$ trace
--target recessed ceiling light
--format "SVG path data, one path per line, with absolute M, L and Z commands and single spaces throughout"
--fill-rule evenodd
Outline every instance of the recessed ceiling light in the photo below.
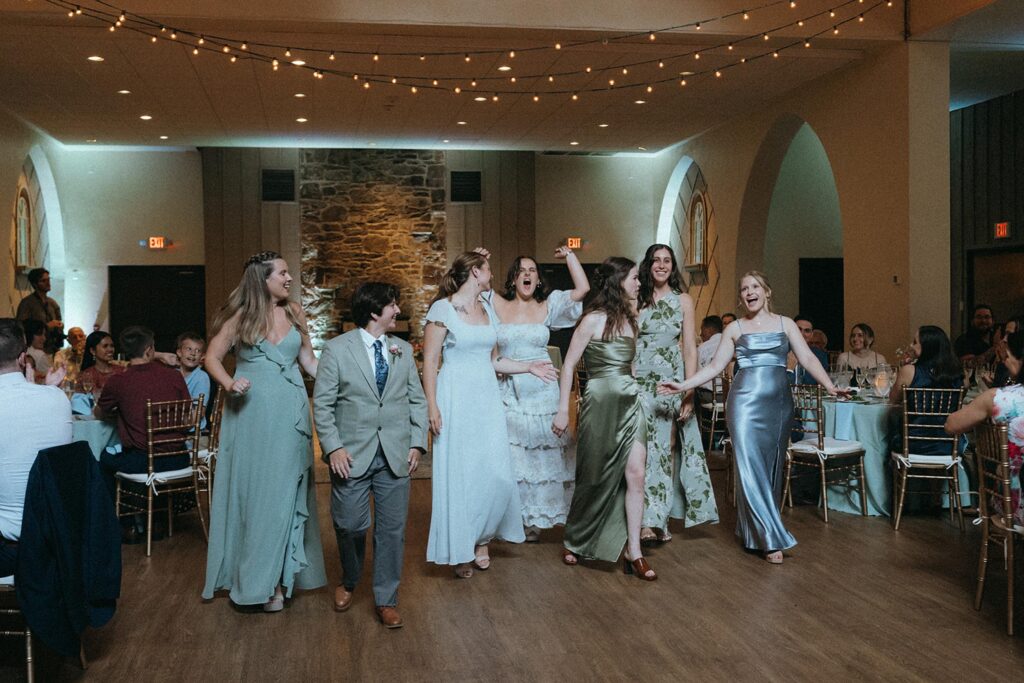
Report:
M 305 60 L 297 59 L 296 60 L 292 60 L 291 63 L 292 64 L 296 66 L 302 66 L 306 64 Z
M 602 123 L 597 125 L 601 128 L 605 128 L 609 127 L 609 124 L 605 123 Z
M 682 76 L 687 76 L 694 75 L 695 72 L 689 71 L 681 71 L 680 74 Z
M 369 142 L 368 145 L 368 146 L 373 147 L 375 147 L 377 143 L 373 142 Z
M 307 96 L 303 93 L 296 93 L 295 92 L 294 97 L 299 98 L 303 98 Z
M 166 135 L 162 135 L 158 137 L 162 140 L 167 140 L 168 138 L 168 136 Z
M 449 139 L 445 139 L 441 142 L 445 143 L 449 143 L 450 141 Z
M 483 102 L 487 100 L 487 98 L 483 96 L 478 96 L 474 98 L 474 101 L 481 102 Z
M 96 143 L 97 141 L 97 139 L 93 138 L 91 139 L 87 139 L 86 142 L 89 143 Z
M 126 89 L 123 89 L 116 92 L 119 94 L 126 95 L 131 93 L 131 91 Z
M 638 99 L 633 102 L 636 104 L 645 104 L 646 102 L 647 101 L 642 99 Z
M 638 146 L 638 150 L 643 151 L 647 151 L 647 148 L 642 146 Z
M 457 121 L 457 125 L 467 125 L 467 122 L 465 121 Z
M 153 118 L 151 115 L 145 114 L 146 115 L 141 115 L 139 118 L 142 120 L 147 121 L 151 120 Z
M 104 58 L 100 56 L 96 55 L 92 55 L 94 56 L 90 56 L 87 58 L 89 61 L 96 62 L 103 62 Z
M 503 65 L 498 67 L 498 70 L 504 72 L 511 71 L 512 67 L 507 65 Z
M 572 146 L 578 146 L 580 142 L 576 141 L 571 141 L 569 144 Z
M 296 122 L 303 123 L 307 122 L 308 120 L 309 119 L 302 117 L 298 117 L 300 118 L 296 118 Z

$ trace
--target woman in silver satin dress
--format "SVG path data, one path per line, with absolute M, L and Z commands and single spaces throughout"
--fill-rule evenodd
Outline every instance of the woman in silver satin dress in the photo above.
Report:
M 793 418 L 793 406 L 786 369 L 786 356 L 791 349 L 802 366 L 833 396 L 838 393 L 827 373 L 810 350 L 792 319 L 770 313 L 771 289 L 762 273 L 750 271 L 741 278 L 739 289 L 740 300 L 747 312 L 725 329 L 721 343 L 711 364 L 684 382 L 663 382 L 659 393 L 677 393 L 697 387 L 721 373 L 736 352 L 736 370 L 727 405 L 727 421 L 734 448 L 737 472 L 737 534 L 747 549 L 760 551 L 771 564 L 782 564 L 782 551 L 796 546 L 796 539 L 785 529 L 780 516 L 783 466 Z

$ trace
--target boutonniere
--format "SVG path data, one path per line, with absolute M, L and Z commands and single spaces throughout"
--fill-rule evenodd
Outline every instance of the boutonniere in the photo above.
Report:
M 393 358 L 397 359 L 402 356 L 402 349 L 396 344 L 391 344 L 389 348 L 389 352 Z

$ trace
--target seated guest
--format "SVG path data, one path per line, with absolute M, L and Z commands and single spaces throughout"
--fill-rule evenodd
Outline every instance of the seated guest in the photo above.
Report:
M 943 330 L 935 326 L 927 325 L 919 327 L 912 344 L 912 349 L 916 357 L 916 362 L 900 368 L 890 393 L 890 404 L 902 406 L 902 390 L 904 386 L 914 388 L 956 389 L 963 386 L 963 370 L 960 362 L 954 354 L 949 338 Z M 948 455 L 948 445 L 938 441 L 914 440 L 914 436 L 934 436 L 934 430 L 915 430 L 912 426 L 909 430 L 911 451 L 923 455 Z M 941 424 L 941 418 L 923 417 L 915 417 L 912 424 Z M 897 438 L 893 440 L 894 451 L 902 451 L 902 436 L 899 436 L 897 447 Z M 907 406 L 913 411 L 914 406 Z
M 59 349 L 54 356 L 54 364 L 65 367 L 69 376 L 76 377 L 82 364 L 86 341 L 86 336 L 82 328 L 77 326 L 69 329 L 67 336 L 67 341 L 69 346 Z
M 729 325 L 732 322 L 736 320 L 735 314 L 731 312 L 725 312 L 720 316 L 722 323 L 723 329 Z
M 997 424 L 1005 423 L 1009 424 L 1008 453 L 1010 464 L 1011 501 L 1015 524 L 1024 526 L 1024 507 L 1021 494 L 1021 472 L 1024 461 L 1024 331 L 1016 331 L 1008 336 L 1004 364 L 1013 383 L 1009 386 L 990 389 L 950 416 L 945 423 L 946 431 L 955 435 L 969 431 L 988 418 Z
M 1015 383 L 1014 375 L 1008 368 L 1007 362 L 1008 352 L 1008 340 L 1013 334 L 1024 329 L 1024 316 L 1015 316 L 1009 320 L 1002 326 L 1002 330 L 997 330 L 994 334 L 994 343 L 995 357 L 998 363 L 993 375 L 982 377 L 990 387 L 1002 387 Z
M 827 335 L 823 330 L 815 328 L 812 332 L 812 340 L 810 344 L 812 348 L 817 348 L 827 353 L 828 339 Z
M 177 338 L 176 347 L 176 355 L 178 362 L 178 368 L 184 379 L 190 395 L 194 399 L 201 395 L 205 396 L 205 402 L 207 406 L 212 402 L 210 377 L 201 366 L 203 361 L 205 341 L 197 332 L 184 332 Z M 205 428 L 207 420 L 204 416 L 201 427 Z
M 722 318 L 715 316 L 707 316 L 702 320 L 700 333 L 701 343 L 698 348 L 698 364 L 701 369 L 711 363 L 720 343 L 724 326 Z M 699 391 L 712 392 L 712 380 L 701 386 Z
M 975 362 L 976 358 L 990 355 L 993 344 L 993 332 L 994 320 L 992 307 L 986 304 L 978 304 L 973 308 L 970 328 L 956 339 L 954 346 L 956 354 L 964 364 Z
M 153 333 L 144 327 L 134 326 L 125 329 L 120 336 L 121 347 L 130 362 L 123 372 L 112 374 L 107 380 L 96 406 L 96 417 L 116 415 L 118 431 L 122 445 L 122 453 L 103 452 L 100 462 L 112 492 L 114 488 L 114 473 L 118 471 L 129 473 L 145 473 L 148 467 L 146 416 L 146 400 L 165 401 L 190 399 L 189 393 L 181 373 L 160 363 L 152 362 L 155 354 Z M 178 469 L 188 466 L 189 460 L 185 454 L 156 460 L 156 469 L 160 471 Z M 179 446 L 172 443 L 158 445 L 165 450 L 176 450 Z M 168 438 L 165 433 L 160 438 Z
M 115 346 L 111 335 L 104 331 L 95 331 L 88 336 L 85 343 L 81 367 L 78 377 L 79 383 L 91 383 L 93 387 L 93 392 L 98 395 L 103 389 L 110 378 L 125 371 L 125 367 L 119 364 L 114 363 Z
M 828 354 L 825 350 L 814 345 L 814 331 L 813 322 L 805 316 L 799 315 L 793 319 L 811 351 L 824 368 L 829 368 Z M 796 384 L 806 384 L 811 385 L 818 384 L 816 380 L 798 364 L 794 354 L 790 352 L 787 357 L 787 369 L 793 372 L 792 377 Z
M 867 323 L 857 323 L 851 329 L 849 340 L 849 350 L 838 355 L 837 363 L 838 367 L 853 369 L 864 369 L 875 368 L 886 363 L 885 357 L 872 349 L 874 341 L 874 331 Z
M 21 325 L 11 318 L 2 318 L 0 322 L 0 433 L 3 437 L 0 447 L 0 546 L 0 577 L 14 574 L 16 543 L 19 539 L 28 475 L 39 450 L 69 443 L 73 437 L 70 404 L 62 392 L 55 387 L 34 385 L 26 381 L 24 373 L 25 357 L 27 346 Z
M 53 364 L 50 356 L 44 349 L 47 336 L 47 329 L 45 325 L 37 320 L 31 319 L 23 323 L 24 334 L 28 345 L 27 356 L 32 362 L 34 373 L 34 382 L 38 384 L 42 383 L 48 371 Z

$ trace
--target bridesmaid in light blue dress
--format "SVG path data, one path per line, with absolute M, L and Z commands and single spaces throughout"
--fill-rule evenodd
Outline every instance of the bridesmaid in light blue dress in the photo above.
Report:
M 558 377 L 550 361 L 519 362 L 497 355 L 497 318 L 481 294 L 490 289 L 491 271 L 485 254 L 470 251 L 459 256 L 442 279 L 438 296 L 427 313 L 424 340 L 423 382 L 433 440 L 432 512 L 426 560 L 438 564 L 454 566 L 458 578 L 470 578 L 475 568 L 482 571 L 491 568 L 488 544 L 495 539 L 521 543 L 525 538 L 520 515 L 521 504 L 510 458 L 508 434 L 496 373 L 509 374 L 530 373 L 549 382 Z
M 718 350 L 710 365 L 684 382 L 663 382 L 658 393 L 676 393 L 697 387 L 721 373 L 736 352 L 736 370 L 727 405 L 727 422 L 733 442 L 737 472 L 737 534 L 746 549 L 763 553 L 767 562 L 781 565 L 784 551 L 796 545 L 796 540 L 785 528 L 780 515 L 783 467 L 793 416 L 793 405 L 786 370 L 786 358 L 791 348 L 799 362 L 832 396 L 838 393 L 824 369 L 810 350 L 792 319 L 770 313 L 771 289 L 762 273 L 750 271 L 740 280 L 740 301 L 747 309 L 746 314 L 727 327 Z
M 540 530 L 564 524 L 572 498 L 575 467 L 575 446 L 569 433 L 555 436 L 550 427 L 558 407 L 559 389 L 556 383 L 547 383 L 527 373 L 502 377 L 500 384 L 510 442 L 511 456 L 522 505 L 522 521 L 528 542 L 539 540 Z M 508 271 L 502 296 L 492 296 L 492 303 L 500 320 L 498 328 L 498 351 L 500 355 L 522 361 L 544 360 L 549 358 L 547 347 L 551 330 L 574 327 L 582 314 L 582 301 L 590 289 L 586 275 L 577 257 L 569 248 L 564 246 L 555 251 L 555 258 L 565 258 L 574 286 L 573 290 L 547 290 L 534 259 L 526 256 L 517 257 Z

